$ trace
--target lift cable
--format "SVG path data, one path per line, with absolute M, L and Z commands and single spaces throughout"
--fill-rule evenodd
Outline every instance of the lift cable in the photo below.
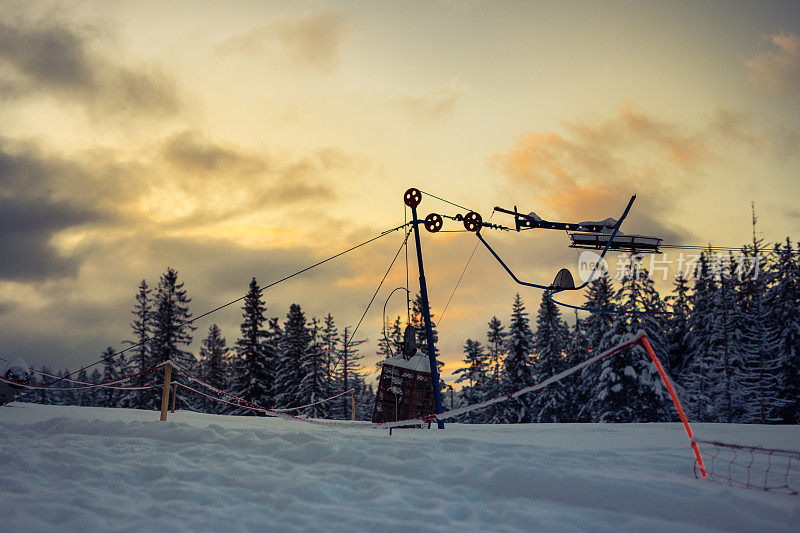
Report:
M 325 259 L 269 284 L 259 290 L 259 294 L 263 292 L 267 289 L 279 284 L 292 278 L 368 244 L 409 225 L 406 221 L 405 223 L 385 231 L 376 236 Z M 156 337 L 151 337 L 137 343 L 133 343 L 126 348 L 104 357 L 75 371 L 69 373 L 47 384 L 48 386 L 59 382 L 75 374 L 99 364 L 106 362 L 132 349 L 151 341 Z M 180 327 L 191 324 L 198 320 L 241 301 L 247 297 L 243 296 L 219 306 L 198 316 L 180 323 L 175 327 Z M 26 395 L 24 391 L 20 397 Z
M 371 298 L 350 337 L 350 342 L 354 339 L 357 331 L 377 295 L 401 252 L 406 244 L 410 235 L 413 230 L 413 228 L 407 232 L 403 241 L 397 251 Z M 347 349 L 347 342 L 346 340 L 344 348 Z

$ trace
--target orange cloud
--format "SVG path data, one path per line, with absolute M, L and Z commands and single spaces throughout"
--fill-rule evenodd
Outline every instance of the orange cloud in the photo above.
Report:
M 763 39 L 773 46 L 772 50 L 760 53 L 744 60 L 745 64 L 749 70 L 749 78 L 755 85 L 773 93 L 788 96 L 800 96 L 800 38 L 796 35 L 787 31 L 766 36 Z
M 528 133 L 511 149 L 492 158 L 492 164 L 501 170 L 515 188 L 532 197 L 543 212 L 536 213 L 546 219 L 575 221 L 616 217 L 631 194 L 639 194 L 636 211 L 627 225 L 629 232 L 653 233 L 673 241 L 680 238 L 681 230 L 667 224 L 663 217 L 673 209 L 674 199 L 682 195 L 690 178 L 697 179 L 707 163 L 715 158 L 708 145 L 707 129 L 694 133 L 626 105 L 608 119 L 575 121 L 564 125 L 563 132 Z

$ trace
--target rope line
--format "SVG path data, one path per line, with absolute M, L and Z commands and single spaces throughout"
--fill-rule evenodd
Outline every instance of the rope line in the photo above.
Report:
M 448 308 L 450 303 L 464 276 L 479 245 L 477 241 L 453 289 L 451 292 L 447 302 L 443 309 L 442 313 L 439 319 L 439 327 L 441 327 L 446 311 Z M 493 210 L 489 218 L 490 221 L 494 214 Z
M 103 388 L 107 388 L 119 390 L 144 390 L 161 385 L 157 385 L 143 386 L 106 386 Z M 55 379 L 62 377 L 60 376 L 31 368 L 30 371 L 43 376 Z M 99 385 L 93 382 L 67 378 L 63 381 L 86 385 Z
M 474 211 L 470 209 L 450 201 L 435 195 L 422 190 L 420 190 L 421 193 L 451 205 L 467 211 Z
M 389 266 L 375 291 L 372 296 L 362 315 L 352 333 L 350 337 L 350 342 L 354 339 L 357 331 L 367 313 L 396 261 L 400 253 L 407 242 L 412 230 L 409 230 L 406 234 L 404 239 L 393 258 Z M 347 346 L 345 343 L 345 350 Z
M 106 387 L 113 384 L 126 381 L 145 374 L 152 372 L 161 368 L 167 364 L 168 361 L 134 374 L 120 378 L 99 383 L 90 383 L 83 385 L 72 387 L 52 387 L 53 384 L 41 385 L 32 385 L 2 377 L 0 377 L 0 381 L 28 389 L 43 390 L 77 390 L 94 388 L 99 387 Z M 133 387 L 128 390 L 134 390 Z
M 260 289 L 259 294 L 265 290 L 323 264 L 366 245 L 408 225 L 406 221 L 405 223 L 385 231 L 380 234 L 361 243 L 336 254 L 324 260 L 318 262 L 292 274 L 278 280 Z M 106 362 L 132 349 L 140 346 L 159 337 L 149 337 L 142 341 L 132 344 L 124 349 L 102 358 L 94 362 L 68 374 L 47 385 L 52 385 L 59 382 L 68 377 L 101 363 Z M 175 327 L 181 327 L 191 324 L 200 319 L 245 299 L 246 295 L 226 303 L 198 316 L 180 323 Z M 27 391 L 21 394 L 22 397 L 28 392 Z

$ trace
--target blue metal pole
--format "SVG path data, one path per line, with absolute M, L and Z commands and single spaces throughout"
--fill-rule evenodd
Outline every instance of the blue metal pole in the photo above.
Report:
M 425 277 L 419 232 L 419 224 L 423 222 L 417 219 L 416 205 L 411 205 L 412 221 L 414 232 L 419 271 L 420 287 L 422 302 L 422 312 L 425 326 L 428 349 L 429 363 L 431 368 L 432 384 L 434 396 L 434 410 L 436 414 L 441 414 L 443 410 L 439 375 L 436 358 L 431 318 L 430 315 L 429 302 Z M 442 420 L 437 420 L 438 429 L 444 429 L 444 424 Z

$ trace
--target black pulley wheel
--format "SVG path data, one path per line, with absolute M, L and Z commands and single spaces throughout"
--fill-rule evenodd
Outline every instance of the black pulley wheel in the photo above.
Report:
M 463 223 L 466 230 L 473 232 L 477 232 L 482 226 L 482 218 L 480 214 L 471 210 L 464 218 Z
M 443 225 L 443 219 L 441 215 L 435 213 L 431 213 L 426 217 L 425 222 L 425 226 L 426 230 L 432 233 L 438 232 L 442 229 Z
M 409 188 L 404 195 L 404 203 L 408 206 L 413 208 L 419 205 L 422 198 L 421 193 L 418 189 L 414 188 Z

